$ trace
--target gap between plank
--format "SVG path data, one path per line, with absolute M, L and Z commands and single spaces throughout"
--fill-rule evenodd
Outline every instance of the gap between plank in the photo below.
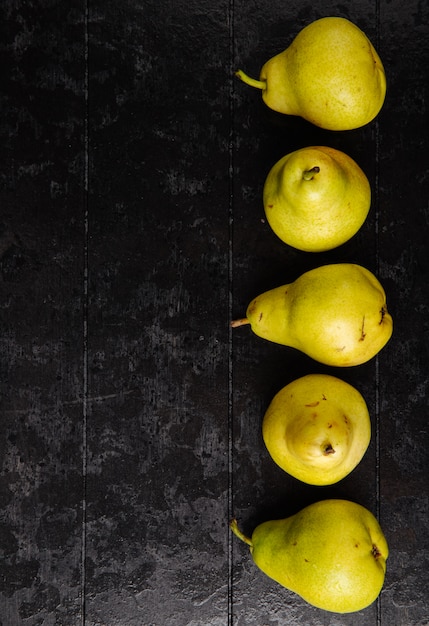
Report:
M 377 354 L 375 360 L 375 433 L 376 455 L 376 483 L 375 487 L 376 493 L 376 514 L 378 519 L 380 515 L 380 440 L 379 442 L 380 428 L 379 416 L 380 410 L 380 396 L 379 398 L 380 385 L 379 354 Z M 375 210 L 375 254 L 376 274 L 380 279 L 380 262 L 379 239 L 379 133 L 378 120 L 375 123 L 375 178 L 374 182 Z
M 87 513 L 87 425 L 89 400 L 88 377 L 88 298 L 89 290 L 88 286 L 89 272 L 89 252 L 88 248 L 89 240 L 89 0 L 85 0 L 84 14 L 84 104 L 85 108 L 84 117 L 84 164 L 83 168 L 84 184 L 84 237 L 83 248 L 84 258 L 83 281 L 83 361 L 82 366 L 83 370 L 82 407 L 82 520 L 81 549 L 81 625 L 84 626 L 86 621 L 86 559 L 87 537 L 86 519 Z
M 229 330 L 228 341 L 228 504 L 227 508 L 228 518 L 227 522 L 228 572 L 227 626 L 233 626 L 233 545 L 232 534 L 229 528 L 229 522 L 233 515 L 233 431 L 233 349 L 233 338 L 232 329 L 228 322 L 232 319 L 233 309 L 233 220 L 234 198 L 234 182 L 233 178 L 234 170 L 234 85 L 233 75 L 235 54 L 234 29 L 234 0 L 229 0 L 228 11 L 229 33 L 229 54 L 230 58 L 229 71 L 230 86 L 229 91 L 229 119 L 230 123 L 229 134 L 229 177 L 228 230 L 228 318 L 227 322 Z

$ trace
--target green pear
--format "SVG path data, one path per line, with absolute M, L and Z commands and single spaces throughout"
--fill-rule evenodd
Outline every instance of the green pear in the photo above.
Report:
M 263 192 L 263 203 L 268 222 L 274 232 L 282 241 L 295 248 L 310 252 L 319 252 L 332 249 L 346 242 L 360 229 L 368 214 L 371 202 L 371 191 L 368 179 L 356 162 L 344 152 L 325 146 L 315 146 L 300 149 L 286 155 L 273 166 L 266 179 Z
M 357 389 L 339 378 L 325 374 L 309 374 L 293 381 L 281 389 L 274 397 L 264 415 L 262 426 L 263 438 L 267 449 L 274 462 L 291 475 L 303 482 L 314 485 L 327 485 L 335 483 L 342 479 L 356 467 L 364 455 L 369 445 L 371 434 L 370 416 L 364 398 Z
M 338 17 L 325 17 L 312 22 L 300 31 L 288 48 L 265 63 L 261 70 L 259 81 L 249 77 L 240 69 L 236 74 L 247 84 L 261 89 L 263 99 L 267 106 L 278 112 L 302 117 L 317 126 L 330 130 L 347 130 L 362 127 L 374 119 L 384 104 L 386 89 L 386 78 L 381 60 L 365 33 L 347 19 Z
M 349 613 L 362 610 L 374 602 L 380 593 L 384 583 L 388 546 L 380 525 L 371 512 L 362 506 L 347 500 L 330 499 L 311 504 L 293 516 L 283 519 L 265 522 L 256 527 L 250 539 L 239 530 L 236 520 L 231 521 L 231 529 L 238 537 L 248 544 L 255 564 L 268 576 L 286 588 L 296 593 L 309 603 L 323 610 L 340 613 Z
M 293 282 L 270 290 L 254 298 L 247 307 L 246 318 L 231 321 L 232 328 L 249 323 L 253 332 L 264 339 L 300 350 L 315 360 L 327 365 L 340 367 L 359 365 L 371 359 L 382 349 L 391 337 L 393 328 L 392 318 L 387 311 L 385 292 L 381 284 L 371 272 L 360 265 L 348 263 L 340 263 L 321 266 L 304 273 Z

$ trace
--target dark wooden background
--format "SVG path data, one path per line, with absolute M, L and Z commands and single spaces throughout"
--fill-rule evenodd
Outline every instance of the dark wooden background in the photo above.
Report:
M 427 2 L 394 0 L 301 3 L 247 0 L 2 0 L 0 9 L 1 91 L 0 294 L 0 403 L 0 625 L 207 626 L 424 626 L 429 624 L 428 579 L 428 405 L 429 353 L 428 150 L 429 10 Z M 362 503 L 379 517 L 391 549 L 384 589 L 378 601 L 361 613 L 344 616 L 318 611 L 265 577 L 252 563 L 246 546 L 231 535 L 227 524 L 233 514 L 247 533 L 263 520 L 297 511 L 303 505 L 333 495 Z M 297 278 L 305 269 L 336 261 L 358 262 L 375 272 L 384 285 L 395 326 L 392 341 L 375 359 L 360 367 L 343 370 L 327 368 L 290 349 L 258 339 L 248 327 L 231 331 L 229 319 L 243 315 L 249 300 L 262 291 Z M 370 36 L 384 63 L 388 82 L 387 101 L 376 121 L 359 130 L 333 133 L 269 111 L 258 93 L 232 77 L 238 66 L 257 77 L 263 62 L 286 47 L 303 26 L 324 15 L 342 15 L 357 23 Z M 371 445 L 358 469 L 332 488 L 311 488 L 286 475 L 269 458 L 261 438 L 261 418 L 274 393 L 294 378 L 310 372 L 334 373 L 359 388 L 369 405 L 373 429 Z M 343 149 L 361 165 L 372 184 L 373 204 L 365 225 L 350 242 L 319 256 L 295 251 L 278 241 L 264 220 L 260 194 L 268 170 L 284 153 L 315 143 Z

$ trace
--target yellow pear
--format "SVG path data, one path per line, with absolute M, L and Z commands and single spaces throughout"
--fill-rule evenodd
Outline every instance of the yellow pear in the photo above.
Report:
M 391 337 L 393 326 L 392 318 L 387 311 L 385 292 L 381 284 L 371 272 L 360 265 L 348 263 L 340 263 L 321 266 L 304 273 L 293 282 L 270 290 L 253 299 L 247 309 L 246 318 L 231 321 L 232 328 L 250 323 L 253 332 L 262 338 L 298 349 L 317 361 L 327 365 L 340 367 L 359 365 L 371 359 L 382 349 Z
M 250 539 L 241 532 L 235 519 L 230 524 L 232 531 L 249 546 L 255 564 L 268 576 L 286 588 L 296 593 L 309 603 L 323 610 L 340 613 L 349 613 L 362 610 L 374 602 L 380 593 L 384 583 L 388 546 L 382 530 L 375 516 L 364 507 L 351 501 L 330 499 L 317 502 L 306 507 L 291 517 L 265 522 L 256 527 Z
M 370 415 L 364 399 L 357 389 L 336 377 L 324 374 L 309 374 L 293 381 L 280 390 L 273 398 L 264 416 L 262 426 L 263 438 L 268 451 L 275 463 L 291 475 L 303 482 L 314 485 L 327 485 L 335 483 L 342 479 L 352 471 L 362 459 L 369 445 L 371 433 Z
M 371 191 L 369 182 L 363 171 L 353 159 L 343 152 L 329 147 L 315 146 L 297 150 L 281 158 L 271 169 L 266 179 L 263 192 L 263 201 L 266 217 L 273 231 L 282 241 L 295 248 L 310 252 L 319 252 L 329 250 L 346 242 L 358 231 L 366 219 L 371 203 Z
M 320 127 L 331 130 L 346 130 L 358 128 L 365 125 L 375 118 L 384 103 L 386 91 L 386 80 L 383 65 L 375 49 L 365 33 L 349 20 L 339 17 L 325 17 L 312 22 L 300 31 L 288 48 L 265 63 L 261 70 L 259 80 L 250 78 L 240 69 L 236 74 L 247 84 L 261 89 L 264 102 L 272 109 L 281 113 L 299 116 Z

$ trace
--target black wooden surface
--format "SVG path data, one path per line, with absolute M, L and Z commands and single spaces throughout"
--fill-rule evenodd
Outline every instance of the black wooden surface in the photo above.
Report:
M 0 9 L 1 82 L 0 305 L 1 316 L 0 517 L 0 623 L 4 625 L 251 626 L 286 625 L 421 626 L 429 624 L 428 579 L 428 384 L 429 380 L 428 211 L 428 4 L 417 0 L 296 3 L 229 0 L 190 2 L 159 0 L 3 0 Z M 261 521 L 293 512 L 306 503 L 334 495 L 365 504 L 380 520 L 391 549 L 384 589 L 378 601 L 360 613 L 344 616 L 318 611 L 265 577 L 252 563 L 247 548 L 231 535 L 227 524 L 233 514 L 248 533 Z M 230 331 L 229 320 L 243 314 L 250 299 L 269 288 L 292 280 L 306 269 L 337 261 L 359 262 L 376 273 L 385 287 L 394 323 L 393 339 L 375 359 L 360 367 L 343 370 L 327 368 L 290 349 L 262 341 L 245 328 Z M 258 93 L 232 77 L 238 66 L 257 76 L 263 62 L 286 47 L 304 25 L 324 15 L 343 15 L 358 24 L 373 41 L 385 65 L 389 87 L 385 105 L 375 121 L 360 130 L 334 133 L 320 130 L 299 119 L 277 115 L 264 106 Z M 261 417 L 275 391 L 301 374 L 332 372 L 358 387 L 369 405 L 373 428 L 371 446 L 355 472 L 332 488 L 311 488 L 287 476 L 269 458 L 261 438 Z M 317 255 L 296 252 L 276 239 L 263 218 L 261 193 L 266 174 L 277 159 L 294 149 L 320 143 L 346 151 L 367 173 L 374 195 L 368 221 L 351 241 L 336 250 Z

